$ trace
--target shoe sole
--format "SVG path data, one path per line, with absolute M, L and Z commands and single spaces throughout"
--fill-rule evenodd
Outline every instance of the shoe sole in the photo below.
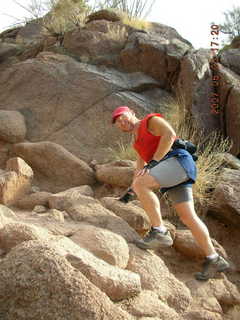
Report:
M 138 247 L 145 250 L 150 249 L 150 250 L 154 250 L 160 248 L 164 248 L 171 247 L 173 245 L 173 241 L 169 241 L 169 243 L 163 243 L 165 244 L 155 241 L 157 242 L 150 244 L 152 245 L 149 245 L 143 242 L 137 242 L 136 240 L 135 245 Z
M 214 271 L 216 272 L 209 274 L 204 277 L 201 272 L 195 274 L 195 279 L 201 281 L 206 281 L 212 278 L 214 278 L 214 276 L 218 273 L 224 273 L 222 272 L 226 273 L 229 272 L 231 268 L 229 264 L 228 266 L 226 266 L 220 269 Z
M 231 267 L 230 264 L 226 266 L 222 268 L 221 267 L 218 271 L 217 269 L 217 272 L 225 272 L 230 271 Z

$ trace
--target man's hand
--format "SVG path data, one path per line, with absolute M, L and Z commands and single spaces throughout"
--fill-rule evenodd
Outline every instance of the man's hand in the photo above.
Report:
M 134 195 L 134 193 L 132 189 L 130 187 L 125 194 L 121 197 L 118 199 L 120 201 L 124 203 L 128 203 L 129 201 L 133 199 Z
M 160 162 L 155 160 L 150 160 L 147 165 L 144 166 L 142 170 L 141 170 L 136 174 L 136 178 L 138 176 L 142 176 L 146 173 L 148 173 L 150 169 L 157 165 Z

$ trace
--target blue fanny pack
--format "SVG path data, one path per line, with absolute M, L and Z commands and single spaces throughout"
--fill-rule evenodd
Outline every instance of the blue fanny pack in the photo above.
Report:
M 187 150 L 181 148 L 177 148 L 172 150 L 171 150 L 166 154 L 164 158 L 160 160 L 160 162 L 172 157 L 176 157 L 176 158 L 182 167 L 183 167 L 187 174 L 189 178 L 190 179 L 186 181 L 175 186 L 170 187 L 166 188 L 162 188 L 159 190 L 163 193 L 177 186 L 181 185 L 190 186 L 195 183 L 197 175 L 197 170 L 195 162 L 192 156 Z

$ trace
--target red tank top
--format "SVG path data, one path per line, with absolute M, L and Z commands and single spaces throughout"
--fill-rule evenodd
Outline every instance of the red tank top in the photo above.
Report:
M 138 130 L 138 135 L 136 140 L 133 146 L 140 156 L 145 162 L 149 162 L 152 158 L 157 148 L 161 138 L 161 136 L 155 136 L 151 134 L 148 130 L 147 125 L 148 119 L 154 116 L 164 117 L 161 114 L 157 113 L 151 113 L 141 120 Z

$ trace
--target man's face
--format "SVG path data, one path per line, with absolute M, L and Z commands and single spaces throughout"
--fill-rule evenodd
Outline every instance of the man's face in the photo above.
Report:
M 120 129 L 120 130 L 125 132 L 129 132 L 133 131 L 134 127 L 133 116 L 134 114 L 131 112 L 124 112 L 122 115 L 118 116 L 115 122 L 115 126 Z

